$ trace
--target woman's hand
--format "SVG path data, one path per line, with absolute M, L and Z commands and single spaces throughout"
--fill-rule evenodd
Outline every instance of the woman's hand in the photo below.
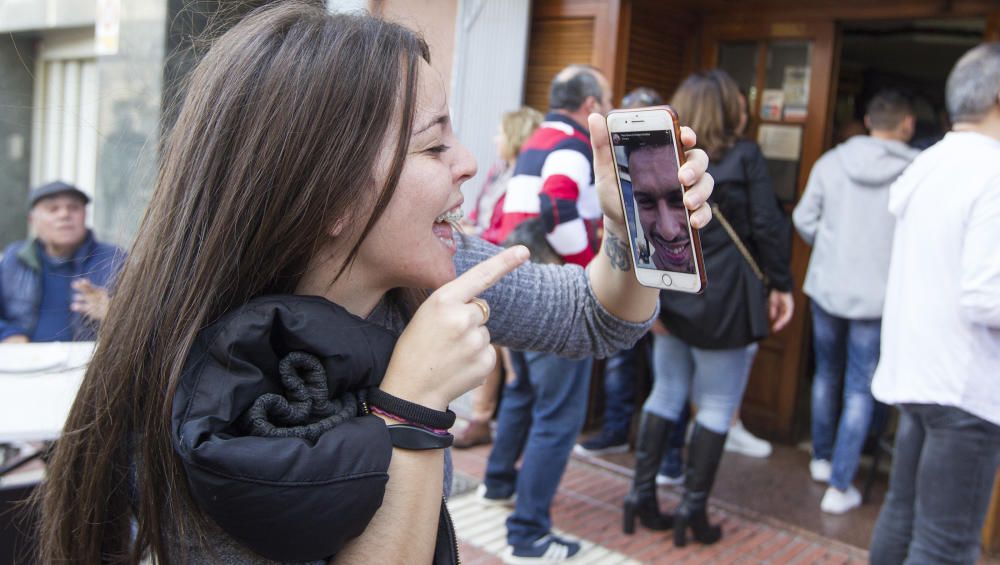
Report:
M 689 127 L 681 127 L 681 141 L 683 146 L 688 149 L 685 153 L 686 161 L 679 171 L 678 180 L 687 187 L 684 197 L 685 206 L 691 211 L 691 223 L 693 228 L 702 228 L 711 221 L 712 213 L 707 201 L 714 189 L 714 179 L 706 172 L 709 160 L 707 154 L 699 149 L 690 149 L 696 146 L 697 139 L 695 134 Z M 625 219 L 618 191 L 615 168 L 606 120 L 599 114 L 590 114 L 589 119 L 589 126 L 594 157 L 595 184 L 606 221 L 619 226 L 625 226 Z M 625 232 L 621 230 L 620 235 L 624 236 Z
M 791 292 L 781 292 L 776 290 L 772 290 L 769 295 L 769 316 L 772 323 L 772 331 L 776 333 L 782 330 L 790 321 L 794 312 L 794 300 Z
M 438 410 L 444 410 L 452 400 L 481 384 L 496 364 L 496 353 L 490 342 L 490 335 L 486 327 L 488 305 L 476 297 L 527 260 L 530 254 L 524 246 L 515 246 L 475 266 L 453 281 L 441 287 L 431 295 L 417 311 L 398 341 L 380 388 L 389 394 Z

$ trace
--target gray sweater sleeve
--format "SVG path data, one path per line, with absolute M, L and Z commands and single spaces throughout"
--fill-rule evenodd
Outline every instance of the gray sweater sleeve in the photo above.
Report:
M 607 311 L 595 297 L 584 269 L 576 265 L 545 265 L 530 263 L 518 268 L 480 296 L 490 303 L 491 315 L 487 327 L 495 344 L 526 351 L 552 352 L 568 358 L 605 357 L 631 346 L 647 331 L 656 317 L 656 312 L 644 323 L 633 323 L 619 319 Z M 475 236 L 458 237 L 459 249 L 454 259 L 459 274 L 503 250 Z

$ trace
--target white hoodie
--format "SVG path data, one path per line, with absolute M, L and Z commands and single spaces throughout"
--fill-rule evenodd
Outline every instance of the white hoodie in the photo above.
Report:
M 871 387 L 876 398 L 887 403 L 919 403 L 955 406 L 1000 426 L 1000 141 L 973 132 L 951 132 L 937 144 L 920 154 L 890 190 L 889 210 L 897 219 L 882 327 L 881 358 Z

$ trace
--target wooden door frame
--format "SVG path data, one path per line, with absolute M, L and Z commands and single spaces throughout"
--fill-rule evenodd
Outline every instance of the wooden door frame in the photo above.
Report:
M 821 21 L 810 20 L 798 22 L 746 22 L 714 23 L 707 21 L 702 37 L 701 54 L 701 68 L 715 68 L 718 63 L 718 44 L 724 41 L 747 41 L 758 42 L 788 40 L 804 40 L 812 42 L 810 57 L 810 92 L 803 132 L 799 173 L 796 186 L 796 197 L 801 195 L 813 165 L 823 153 L 832 133 L 831 125 L 834 108 L 835 77 L 839 63 L 839 49 L 836 24 L 833 20 Z M 756 420 L 768 435 L 786 441 L 794 440 L 797 434 L 796 415 L 799 386 L 808 364 L 808 346 L 811 333 L 807 307 L 808 301 L 801 289 L 809 258 L 809 247 L 797 236 L 792 240 L 791 269 L 796 281 L 794 292 L 796 308 L 792 319 L 780 337 L 783 345 L 776 414 L 765 413 L 751 405 L 743 405 L 743 414 L 749 420 Z M 766 69 L 760 61 L 757 70 L 757 89 L 761 92 Z M 757 115 L 761 98 L 758 94 L 750 111 L 752 115 Z M 772 337 L 760 344 L 764 348 L 775 347 Z

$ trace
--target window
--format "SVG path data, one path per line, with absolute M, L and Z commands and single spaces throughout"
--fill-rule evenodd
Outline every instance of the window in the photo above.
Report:
M 31 187 L 58 179 L 72 183 L 93 197 L 96 182 L 98 135 L 98 72 L 94 48 L 93 29 L 46 34 L 40 45 L 35 67 L 35 81 L 32 126 Z

